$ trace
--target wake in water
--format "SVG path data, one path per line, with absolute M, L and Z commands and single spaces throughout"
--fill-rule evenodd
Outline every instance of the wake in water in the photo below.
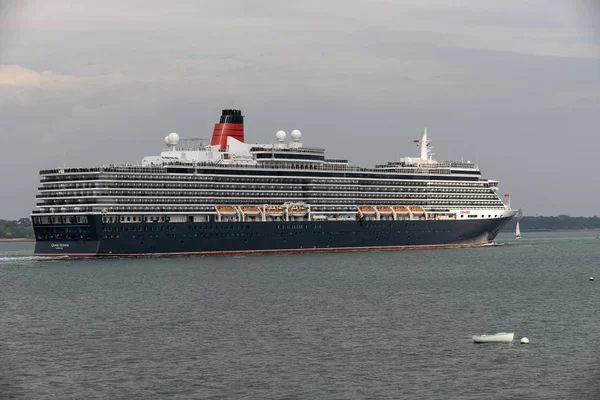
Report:
M 4 265 L 25 264 L 30 264 L 34 262 L 38 262 L 45 261 L 43 262 L 62 260 L 69 258 L 65 256 L 47 258 L 49 257 L 41 257 L 32 255 L 28 255 L 8 254 L 4 254 L 0 255 L 0 266 Z

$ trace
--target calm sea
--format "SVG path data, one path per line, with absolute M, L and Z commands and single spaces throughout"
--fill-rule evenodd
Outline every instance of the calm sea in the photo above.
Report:
M 32 257 L 32 243 L 0 244 L 0 398 L 7 399 L 379 399 L 592 399 L 600 397 L 600 362 L 598 342 L 600 335 L 600 281 L 589 282 L 590 275 L 600 279 L 600 243 L 595 232 L 526 233 L 519 242 L 504 233 L 496 241 L 506 244 L 489 248 L 270 256 L 74 260 L 43 260 Z M 515 330 L 514 344 L 473 344 L 471 335 Z M 523 335 L 530 339 L 530 345 L 518 344 Z

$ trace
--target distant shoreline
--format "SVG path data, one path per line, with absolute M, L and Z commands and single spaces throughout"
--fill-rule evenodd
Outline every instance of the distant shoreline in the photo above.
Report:
M 0 238 L 0 243 L 5 243 L 16 242 L 14 243 L 21 242 L 32 242 L 36 240 L 32 238 L 10 238 L 12 239 L 4 238 Z

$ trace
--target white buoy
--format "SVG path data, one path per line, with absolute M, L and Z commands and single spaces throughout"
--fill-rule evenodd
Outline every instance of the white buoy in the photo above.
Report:
M 521 344 L 527 344 L 529 343 L 529 339 L 527 337 L 523 337 L 520 341 Z
M 594 281 L 594 278 L 592 277 L 589 278 L 590 281 Z

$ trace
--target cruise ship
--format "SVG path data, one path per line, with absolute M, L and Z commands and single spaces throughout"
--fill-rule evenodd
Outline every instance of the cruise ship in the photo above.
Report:
M 138 165 L 109 165 L 97 167 L 41 170 L 36 207 L 32 214 L 36 241 L 35 255 L 55 257 L 209 255 L 266 253 L 384 250 L 478 246 L 491 244 L 499 231 L 516 213 L 498 194 L 498 181 L 483 178 L 478 166 L 469 162 L 436 161 L 426 129 L 421 139 L 414 141 L 419 149 L 418 157 L 407 157 L 369 168 L 350 165 L 347 160 L 327 158 L 323 148 L 304 147 L 300 130 L 276 132 L 273 143 L 263 144 L 246 143 L 242 110 L 225 109 L 214 127 L 212 139 L 182 139 L 174 132 L 164 138 L 164 147 L 160 155 L 144 157 Z

